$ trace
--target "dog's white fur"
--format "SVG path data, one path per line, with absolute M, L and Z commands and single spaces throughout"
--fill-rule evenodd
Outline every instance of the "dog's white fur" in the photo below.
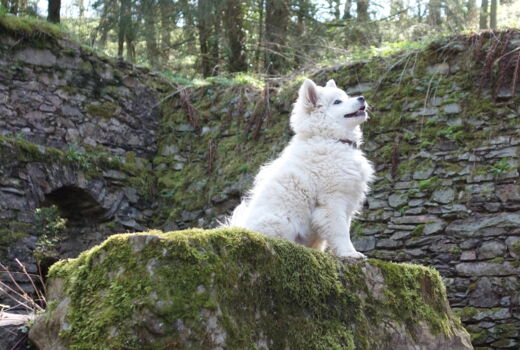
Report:
M 248 195 L 234 211 L 228 225 L 246 228 L 269 236 L 291 240 L 322 251 L 329 245 L 331 251 L 338 256 L 345 257 L 363 258 L 363 254 L 356 251 L 351 241 L 349 231 L 352 218 L 362 206 L 373 174 L 373 168 L 360 149 L 342 140 L 349 140 L 359 145 L 363 139 L 360 125 L 369 118 L 364 110 L 365 102 L 359 98 L 351 98 L 331 80 L 324 87 L 316 86 L 312 80 L 306 79 L 302 85 L 290 119 L 290 123 L 295 135 L 279 157 L 271 163 L 263 166 L 255 179 L 254 186 Z M 357 112 L 355 117 L 350 116 Z

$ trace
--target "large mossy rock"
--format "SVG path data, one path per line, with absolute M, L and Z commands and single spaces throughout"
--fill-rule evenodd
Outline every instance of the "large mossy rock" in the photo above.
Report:
M 271 239 L 244 230 L 222 229 L 207 231 L 199 229 L 166 233 L 155 231 L 142 234 L 116 235 L 73 260 L 61 261 L 54 265 L 49 272 L 48 295 L 48 310 L 36 320 L 30 332 L 30 339 L 41 349 L 334 349 L 472 349 L 468 335 L 450 311 L 441 278 L 435 270 L 420 266 L 382 262 L 377 260 L 359 261 L 343 260 L 286 241 Z

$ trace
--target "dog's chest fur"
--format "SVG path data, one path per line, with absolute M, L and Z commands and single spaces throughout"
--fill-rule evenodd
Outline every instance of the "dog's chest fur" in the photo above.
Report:
M 305 173 L 300 175 L 309 179 L 308 186 L 317 193 L 332 193 L 338 195 L 344 194 L 349 196 L 350 199 L 356 201 L 363 199 L 373 172 L 372 166 L 360 150 L 350 145 L 334 140 L 311 139 L 309 140 L 294 140 L 289 147 L 294 148 L 287 153 L 294 153 L 287 158 L 295 161 L 293 164 L 286 164 L 290 167 L 295 166 Z

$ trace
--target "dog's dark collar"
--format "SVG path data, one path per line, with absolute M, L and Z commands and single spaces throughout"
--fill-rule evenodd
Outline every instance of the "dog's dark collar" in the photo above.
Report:
M 347 144 L 353 147 L 353 148 L 357 148 L 357 143 L 354 141 L 347 139 L 339 139 L 338 142 L 340 142 L 344 144 Z

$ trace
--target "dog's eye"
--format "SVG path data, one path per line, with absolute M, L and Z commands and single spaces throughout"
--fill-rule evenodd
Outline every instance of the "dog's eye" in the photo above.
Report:
M 333 103 L 335 105 L 340 104 L 343 102 L 340 100 L 335 100 Z

